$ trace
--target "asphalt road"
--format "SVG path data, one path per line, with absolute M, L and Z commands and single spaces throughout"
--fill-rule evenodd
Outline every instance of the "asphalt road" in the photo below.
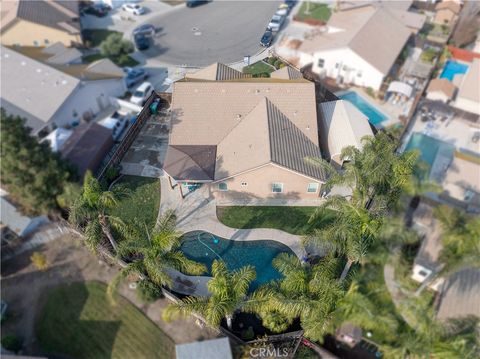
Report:
M 150 17 L 147 21 L 158 28 L 158 32 L 155 37 L 155 46 L 142 53 L 148 58 L 154 58 L 159 61 L 174 65 L 184 65 L 198 67 L 203 67 L 215 62 L 231 63 L 242 60 L 245 55 L 253 55 L 262 50 L 259 42 L 269 21 L 280 3 L 280 1 L 216 1 L 193 8 L 180 7 L 157 17 Z

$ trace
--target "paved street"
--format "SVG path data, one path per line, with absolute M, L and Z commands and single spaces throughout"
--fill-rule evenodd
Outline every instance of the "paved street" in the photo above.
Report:
M 230 63 L 242 60 L 245 55 L 253 55 L 262 50 L 259 41 L 269 21 L 281 1 L 215 1 L 195 8 L 178 7 L 157 17 L 149 16 L 148 22 L 156 26 L 159 30 L 155 38 L 155 46 L 143 53 L 149 58 L 154 58 L 159 61 L 174 65 L 184 65 L 196 67 L 206 66 L 214 62 Z

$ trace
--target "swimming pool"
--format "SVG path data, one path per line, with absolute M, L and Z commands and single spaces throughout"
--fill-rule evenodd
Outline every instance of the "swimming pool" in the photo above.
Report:
M 425 169 L 426 173 L 421 173 L 428 177 L 430 173 L 430 170 L 438 154 L 448 157 L 453 155 L 455 148 L 453 145 L 426 135 L 416 132 L 412 134 L 412 135 L 404 151 L 415 150 L 419 150 L 420 154 L 420 158 L 419 159 L 427 164 L 428 168 Z
M 469 68 L 468 65 L 457 62 L 452 60 L 448 60 L 445 65 L 440 76 L 440 78 L 445 78 L 452 82 L 456 74 L 465 74 Z
M 376 125 L 388 119 L 383 113 L 379 111 L 368 102 L 364 98 L 353 91 L 348 91 L 338 95 L 339 98 L 350 102 L 359 109 L 362 113 L 368 117 L 369 121 L 372 125 Z
M 196 231 L 184 235 L 180 249 L 184 253 L 187 258 L 200 262 L 206 265 L 210 274 L 212 262 L 216 259 L 221 259 L 226 263 L 228 270 L 234 270 L 247 265 L 252 265 L 256 271 L 256 279 L 250 284 L 250 291 L 253 291 L 261 285 L 282 278 L 281 274 L 272 266 L 271 262 L 278 254 L 283 253 L 295 254 L 290 248 L 278 242 L 271 240 L 238 241 L 234 240 L 228 240 L 203 231 Z

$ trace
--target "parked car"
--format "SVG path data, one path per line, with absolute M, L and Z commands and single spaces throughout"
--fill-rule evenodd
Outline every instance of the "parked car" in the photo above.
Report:
M 272 31 L 267 29 L 263 35 L 260 42 L 261 46 L 268 47 L 270 46 L 273 40 L 273 35 Z
M 274 32 L 278 32 L 282 26 L 285 20 L 285 17 L 283 16 L 278 15 L 274 15 L 269 23 L 267 28 Z
M 112 116 L 106 118 L 99 121 L 98 124 L 102 125 L 102 126 L 112 130 L 112 137 L 114 141 L 119 141 L 123 133 L 129 124 L 129 119 L 125 116 L 123 116 L 116 111 Z
M 285 0 L 284 3 L 285 4 L 289 7 L 290 11 L 297 3 L 297 0 Z
M 156 30 L 155 26 L 151 24 L 144 24 L 136 28 L 132 31 L 132 34 L 135 35 L 139 34 L 147 36 L 152 36 L 155 34 Z
M 186 6 L 191 8 L 200 5 L 205 4 L 211 1 L 207 0 L 189 0 L 187 1 L 186 2 Z
M 135 35 L 134 36 L 134 42 L 135 46 L 138 50 L 143 51 L 149 49 L 150 45 L 150 37 L 148 37 L 142 34 L 137 34 Z
M 87 14 L 92 15 L 98 17 L 104 17 L 108 15 L 108 13 L 111 9 L 111 7 L 105 4 L 101 3 L 97 3 L 89 5 L 82 9 L 82 14 Z
M 126 74 L 125 79 L 126 85 L 128 88 L 132 86 L 142 80 L 144 80 L 143 81 L 147 79 L 149 75 L 147 71 L 139 68 L 135 69 L 128 67 L 126 67 L 123 69 Z
M 137 105 L 142 106 L 151 94 L 152 93 L 154 89 L 152 84 L 148 82 L 143 82 L 134 92 L 131 97 L 130 102 L 131 102 Z
M 129 3 L 122 5 L 122 10 L 129 12 L 135 15 L 141 15 L 145 13 L 146 11 L 147 10 L 143 7 L 137 4 L 133 3 Z
M 282 16 L 286 16 L 288 15 L 290 11 L 290 7 L 286 4 L 281 4 L 277 10 L 275 14 L 278 15 Z

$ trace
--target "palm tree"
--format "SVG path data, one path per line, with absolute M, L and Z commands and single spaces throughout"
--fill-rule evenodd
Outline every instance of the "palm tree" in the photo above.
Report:
M 136 273 L 140 275 L 146 275 L 155 285 L 171 287 L 173 283 L 169 269 L 174 269 L 187 274 L 194 275 L 200 275 L 206 272 L 206 266 L 189 259 L 179 250 L 182 234 L 175 229 L 176 218 L 173 211 L 167 211 L 159 220 L 155 229 L 152 235 L 149 234 L 147 229 L 142 225 L 134 226 L 129 226 L 130 233 L 128 233 L 118 247 L 118 256 L 126 260 L 127 264 L 109 285 L 109 294 L 113 293 L 121 280 L 132 273 Z
M 212 265 L 212 279 L 207 283 L 207 287 L 211 295 L 207 297 L 200 296 L 196 297 L 190 296 L 176 303 L 170 304 L 163 313 L 163 318 L 167 321 L 180 314 L 185 316 L 194 313 L 200 313 L 210 325 L 217 327 L 220 325 L 222 319 L 226 318 L 227 326 L 231 329 L 233 317 L 236 311 L 241 310 L 247 299 L 247 295 L 250 284 L 255 278 L 256 274 L 254 268 L 250 266 L 246 266 L 230 272 L 223 261 L 215 260 Z
M 283 275 L 282 279 L 258 289 L 251 297 L 251 301 L 244 306 L 244 310 L 255 311 L 262 317 L 263 325 L 275 332 L 285 331 L 295 318 L 300 318 L 301 324 L 306 336 L 314 340 L 321 340 L 328 327 L 332 312 L 338 300 L 343 296 L 344 292 L 341 284 L 336 280 L 339 269 L 338 260 L 330 256 L 323 259 L 321 263 L 311 266 L 302 264 L 300 260 L 294 255 L 283 253 L 274 258 L 272 265 Z
M 347 275 L 353 263 L 362 262 L 367 254 L 367 251 L 372 242 L 376 239 L 379 234 L 381 226 L 381 219 L 373 211 L 369 211 L 363 207 L 358 207 L 353 203 L 342 197 L 338 196 L 332 196 L 323 203 L 320 207 L 317 214 L 329 210 L 335 212 L 335 216 L 332 222 L 322 228 L 314 229 L 312 233 L 305 238 L 305 242 L 313 244 L 319 248 L 326 249 L 333 254 L 346 256 L 347 262 L 340 278 L 342 282 Z
M 84 180 L 82 193 L 74 202 L 70 209 L 69 220 L 72 224 L 82 229 L 85 235 L 86 243 L 91 250 L 95 252 L 98 246 L 103 244 L 104 238 L 106 237 L 114 251 L 117 252 L 118 246 L 112 234 L 111 227 L 120 233 L 125 230 L 125 225 L 120 218 L 108 214 L 109 211 L 118 205 L 120 199 L 128 193 L 123 187 L 116 187 L 109 191 L 103 190 L 102 186 L 98 180 L 94 177 L 90 171 L 87 171 Z

